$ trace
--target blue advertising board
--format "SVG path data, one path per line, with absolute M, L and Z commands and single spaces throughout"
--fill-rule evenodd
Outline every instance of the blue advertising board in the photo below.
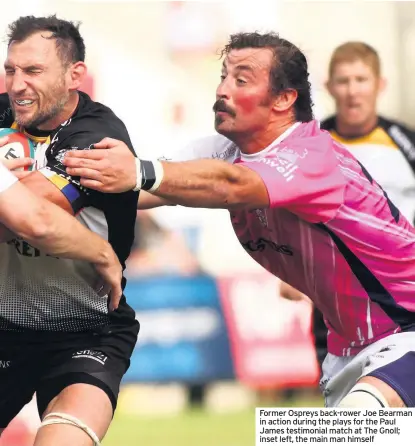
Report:
M 216 283 L 212 277 L 201 275 L 196 277 L 160 276 L 136 280 L 129 280 L 125 292 L 127 300 L 136 313 L 141 326 L 137 344 L 132 356 L 131 364 L 123 382 L 171 382 L 204 383 L 216 380 L 234 379 L 234 372 L 230 352 L 229 341 Z

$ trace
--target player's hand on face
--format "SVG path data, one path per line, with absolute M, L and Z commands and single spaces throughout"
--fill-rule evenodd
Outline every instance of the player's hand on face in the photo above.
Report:
M 20 179 L 30 174 L 32 172 L 20 170 L 22 171 L 17 170 L 22 168 L 33 166 L 34 160 L 30 158 L 27 157 L 23 158 L 1 159 L 2 164 L 6 166 L 16 177 Z M 2 147 L 7 144 L 8 144 L 9 140 L 7 136 L 0 138 L 0 147 Z
M 119 303 L 122 295 L 122 290 L 121 286 L 122 278 L 122 268 L 117 256 L 114 251 L 110 248 L 105 262 L 95 264 L 95 268 L 102 278 L 98 287 L 98 291 L 99 295 L 104 296 L 108 295 L 110 300 L 109 303 L 109 310 L 112 311 L 118 308 Z
M 103 192 L 112 193 L 118 193 L 132 190 L 136 186 L 137 176 L 136 171 L 135 158 L 125 143 L 111 138 L 105 138 L 98 143 L 94 144 L 94 149 L 90 150 L 75 150 L 67 152 L 63 160 L 63 164 L 67 167 L 67 171 L 70 175 L 81 177 L 81 184 L 86 187 Z

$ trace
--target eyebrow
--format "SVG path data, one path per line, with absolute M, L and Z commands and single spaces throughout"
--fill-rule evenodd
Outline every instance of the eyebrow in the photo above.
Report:
M 37 70 L 42 69 L 45 67 L 41 64 L 32 64 L 27 66 L 21 67 L 20 68 L 24 70 Z M 4 69 L 13 68 L 13 64 L 10 63 L 6 61 L 4 64 Z
M 242 71 L 248 71 L 252 73 L 254 72 L 253 68 L 251 66 L 247 65 L 237 65 L 235 68 L 235 70 Z
M 251 73 L 254 73 L 254 69 L 249 65 L 248 65 L 240 64 L 242 65 L 238 65 L 235 67 L 235 71 L 247 71 Z M 222 65 L 222 69 L 225 70 L 227 69 L 225 62 Z

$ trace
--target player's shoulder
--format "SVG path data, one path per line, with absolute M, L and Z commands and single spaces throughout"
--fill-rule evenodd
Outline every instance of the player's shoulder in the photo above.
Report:
M 399 140 L 399 136 L 403 134 L 407 137 L 409 137 L 412 142 L 415 142 L 415 130 L 410 128 L 398 120 L 387 118 L 383 116 L 378 116 L 378 125 L 384 129 L 388 133 L 393 137 L 397 137 Z
M 395 120 L 394 120 L 379 116 L 378 119 L 378 126 L 381 127 L 404 154 L 408 161 L 413 164 L 415 157 L 415 131 L 409 128 L 403 124 Z
M 7 93 L 1 93 L 0 96 L 0 128 L 10 127 L 12 124 L 14 120 L 12 110 L 10 103 L 9 97 Z
M 88 125 L 95 122 L 95 126 L 109 126 L 110 128 L 116 126 L 123 128 L 125 128 L 123 121 L 117 116 L 111 108 L 99 102 L 92 100 L 86 93 L 79 91 L 79 105 L 73 117 L 74 121 L 88 123 Z
M 76 110 L 72 117 L 65 122 L 51 135 L 52 143 L 54 149 L 65 148 L 69 146 L 80 149 L 87 148 L 106 137 L 117 139 L 122 141 L 128 145 L 132 150 L 132 144 L 126 127 L 120 118 L 108 107 L 98 102 L 94 101 L 85 93 L 79 91 L 79 102 Z
M 396 125 L 397 126 L 408 131 L 413 131 L 413 129 L 411 129 L 407 126 L 398 120 L 396 119 L 392 119 L 388 117 L 382 116 L 384 115 L 379 115 L 378 118 L 378 122 L 380 126 L 386 126 L 384 127 Z
M 195 141 L 193 145 L 195 153 L 197 153 L 200 157 L 207 158 L 218 159 L 226 161 L 232 160 L 239 151 L 238 147 L 231 141 L 224 136 L 219 134 L 214 134 L 199 139 Z
M 330 134 L 326 131 L 321 130 L 318 121 L 313 120 L 308 122 L 296 123 L 277 139 L 265 150 L 256 157 L 243 160 L 248 162 L 252 161 L 257 162 L 259 161 L 271 167 L 283 168 L 280 166 L 291 166 L 296 169 L 299 169 L 305 172 L 313 172 L 315 173 L 328 172 L 338 168 L 338 158 L 336 145 Z
M 275 143 L 278 152 L 284 151 L 284 146 L 297 151 L 320 154 L 324 154 L 333 149 L 333 139 L 329 133 L 321 128 L 319 122 L 315 120 L 307 122 L 297 123 L 287 131 L 288 135 L 286 136 L 282 135 Z

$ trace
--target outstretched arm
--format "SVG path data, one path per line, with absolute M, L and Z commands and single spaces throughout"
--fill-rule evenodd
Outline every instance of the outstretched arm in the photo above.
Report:
M 158 207 L 166 205 L 169 206 L 173 206 L 176 204 L 167 200 L 144 191 L 140 191 L 139 197 L 137 205 L 137 209 L 140 210 L 152 209 Z
M 237 209 L 252 209 L 269 207 L 269 199 L 266 187 L 260 175 L 248 168 L 243 166 L 229 164 L 219 160 L 200 160 L 175 163 L 163 162 L 153 162 L 161 164 L 162 168 L 159 173 L 162 177 L 158 188 L 150 193 L 184 206 L 212 208 Z M 145 166 L 150 162 L 142 161 Z M 143 168 L 144 175 L 147 167 Z
M 141 161 L 128 152 L 125 143 L 109 138 L 105 139 L 94 145 L 96 149 L 88 151 L 73 151 L 67 153 L 63 162 L 67 166 L 67 172 L 72 175 L 81 177 L 81 184 L 86 187 L 106 192 L 121 192 L 136 187 L 149 192 L 160 199 L 166 200 L 163 204 L 173 203 L 191 207 L 222 208 L 228 209 L 245 208 L 253 209 L 269 206 L 269 199 L 267 189 L 260 175 L 254 171 L 243 166 L 230 164 L 219 160 L 205 159 L 185 162 Z M 157 182 L 157 190 L 148 186 Z M 151 207 L 151 201 L 146 197 L 148 207 Z M 161 203 L 156 200 L 153 204 Z M 152 179 L 155 174 L 157 178 Z
M 119 192 L 133 188 L 147 191 L 159 198 L 181 205 L 195 207 L 238 209 L 283 208 L 312 223 L 328 222 L 335 216 L 343 203 L 347 180 L 342 172 L 329 135 L 325 133 L 317 137 L 307 149 L 298 140 L 292 150 L 296 158 L 293 162 L 271 151 L 259 159 L 234 164 L 214 159 L 203 159 L 183 162 L 143 161 L 127 153 L 128 147 L 120 141 L 106 138 L 94 145 L 96 150 L 82 151 L 76 150 L 68 153 L 63 161 L 69 174 L 81 177 L 81 184 L 88 188 L 102 191 Z

